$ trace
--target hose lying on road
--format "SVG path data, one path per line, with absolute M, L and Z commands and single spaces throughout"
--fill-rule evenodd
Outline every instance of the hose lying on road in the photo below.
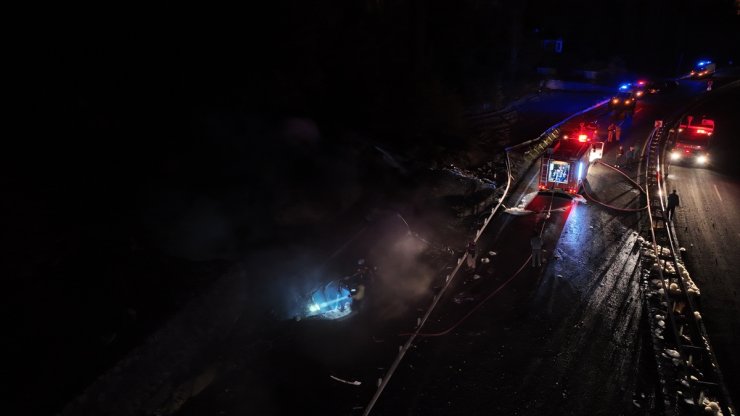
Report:
M 532 258 L 531 253 L 514 274 L 505 281 L 490 293 L 466 314 L 454 324 L 444 331 L 433 333 L 418 333 L 417 336 L 426 337 L 434 337 L 447 335 L 461 324 L 488 301 L 503 289 L 515 278 L 521 273 Z M 547 210 L 546 220 L 550 218 L 554 196 L 554 192 L 551 193 L 550 203 Z M 545 221 L 543 221 L 538 235 L 542 236 L 545 225 Z M 415 333 L 401 333 L 400 336 L 409 336 Z
M 628 212 L 638 212 L 647 209 L 647 204 L 645 207 L 637 208 L 623 208 L 614 206 L 600 201 L 590 194 L 586 186 L 583 186 L 583 190 L 586 197 L 590 200 L 600 205 L 615 211 Z M 644 195 L 646 191 L 638 183 L 631 178 L 623 171 L 613 166 L 603 162 L 599 160 L 595 162 L 614 170 L 619 173 L 623 176 L 630 182 Z
M 532 256 L 530 254 L 524 263 L 520 266 L 518 270 L 502 284 L 493 291 L 481 301 L 465 315 L 453 325 L 444 331 L 433 333 L 419 333 L 416 335 L 423 337 L 434 337 L 447 335 L 461 324 L 485 303 L 489 300 L 510 283 L 526 266 L 529 262 Z M 413 333 L 401 333 L 400 336 L 408 336 L 413 335 Z

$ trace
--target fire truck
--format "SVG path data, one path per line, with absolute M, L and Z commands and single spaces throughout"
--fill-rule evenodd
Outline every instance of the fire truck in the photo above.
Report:
M 577 193 L 588 171 L 591 162 L 601 158 L 603 154 L 604 143 L 594 141 L 594 136 L 587 131 L 582 129 L 575 134 L 565 135 L 555 141 L 542 156 L 539 178 L 539 190 L 560 192 L 572 195 Z
M 694 116 L 688 116 L 680 122 L 677 131 L 675 131 L 675 139 L 672 147 L 670 151 L 670 159 L 672 163 L 692 163 L 699 166 L 706 166 L 709 162 L 709 148 L 712 134 L 714 133 L 714 120 L 703 117 L 698 123 L 694 123 Z

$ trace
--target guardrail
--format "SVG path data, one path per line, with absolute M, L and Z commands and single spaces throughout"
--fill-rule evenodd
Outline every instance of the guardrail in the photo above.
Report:
M 507 184 L 504 192 L 498 202 L 484 222 L 481 228 L 476 231 L 475 241 L 476 243 L 495 215 L 510 192 L 512 181 L 512 173 L 509 151 L 523 146 L 532 145 L 525 153 L 531 156 L 537 156 L 557 137 L 561 126 L 576 117 L 581 116 L 606 104 L 609 100 L 603 100 L 592 106 L 572 115 L 548 129 L 535 139 L 530 140 L 505 149 L 507 166 Z M 380 379 L 376 391 L 363 411 L 363 416 L 369 415 L 407 352 L 420 332 L 427 320 L 467 259 L 468 255 L 466 251 L 462 257 L 458 258 L 456 266 L 450 274 L 445 277 L 445 284 L 438 294 L 434 296 L 433 300 L 423 317 L 418 319 L 416 327 L 413 333 L 403 345 L 399 346 L 399 352 L 383 378 Z
M 699 294 L 680 258 L 677 249 L 678 244 L 670 221 L 665 217 L 666 207 L 664 203 L 666 192 L 663 161 L 668 126 L 654 128 L 648 138 L 644 153 L 646 168 L 643 176 L 652 252 L 648 249 L 641 250 L 642 261 L 646 271 L 643 275 L 643 303 L 646 308 L 661 386 L 662 409 L 666 415 L 718 414 L 735 415 L 735 411 L 707 335 L 700 312 L 696 308 L 695 301 Z
M 377 401 L 405 355 L 418 335 L 431 314 L 466 260 L 468 255 L 467 250 L 462 257 L 458 258 L 456 266 L 450 274 L 446 276 L 444 285 L 438 294 L 433 297 L 433 300 L 423 317 L 418 320 L 417 325 L 414 332 L 403 345 L 399 347 L 399 352 L 394 361 L 387 371 L 385 376 L 381 379 L 377 389 L 370 401 L 363 411 L 363 416 L 369 415 Z M 483 226 L 476 233 L 475 242 L 477 242 L 481 235 L 503 203 L 511 188 L 511 167 L 507 152 L 507 185 L 503 194 L 500 198 L 497 205 L 492 209 L 490 215 L 485 219 Z

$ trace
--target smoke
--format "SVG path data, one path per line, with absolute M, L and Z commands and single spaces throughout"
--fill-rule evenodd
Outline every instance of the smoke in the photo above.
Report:
M 410 234 L 406 234 L 387 246 L 385 252 L 380 254 L 374 259 L 378 267 L 375 285 L 371 290 L 373 310 L 377 317 L 381 319 L 391 319 L 402 315 L 415 305 L 422 298 L 429 295 L 432 280 L 436 272 L 422 258 L 425 251 L 429 248 L 427 244 L 421 241 Z

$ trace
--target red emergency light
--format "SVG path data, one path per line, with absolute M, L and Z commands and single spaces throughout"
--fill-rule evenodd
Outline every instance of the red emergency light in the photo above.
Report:
M 587 142 L 588 140 L 588 136 L 585 134 L 580 134 L 578 137 L 579 142 Z

